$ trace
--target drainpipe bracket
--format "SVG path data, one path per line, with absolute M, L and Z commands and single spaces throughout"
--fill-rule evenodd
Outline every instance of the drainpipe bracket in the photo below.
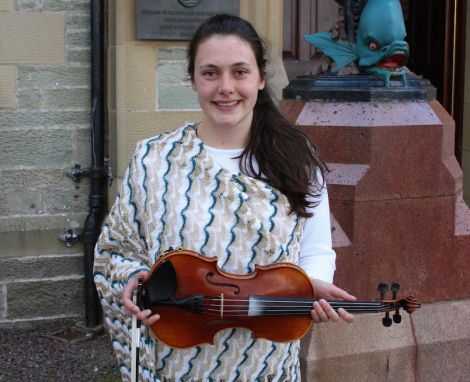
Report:
M 81 235 L 76 232 L 74 228 L 69 228 L 64 231 L 64 233 L 60 234 L 58 240 L 64 243 L 67 247 L 71 247 L 79 241 L 81 240 Z
M 81 165 L 77 164 L 76 164 L 65 174 L 69 177 L 75 182 L 80 183 L 82 177 L 85 176 L 89 176 L 90 174 L 90 169 L 88 168 L 81 168 Z

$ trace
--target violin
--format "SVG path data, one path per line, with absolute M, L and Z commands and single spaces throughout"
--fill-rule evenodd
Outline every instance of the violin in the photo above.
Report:
M 185 348 L 205 344 L 212 344 L 215 333 L 228 328 L 245 328 L 251 330 L 256 338 L 263 338 L 278 342 L 285 342 L 301 339 L 309 330 L 312 323 L 311 316 L 312 304 L 316 300 L 313 285 L 305 272 L 294 264 L 280 263 L 266 266 L 256 265 L 254 272 L 247 275 L 236 275 L 225 272 L 217 267 L 217 257 L 210 258 L 184 248 L 168 252 L 155 263 L 147 280 L 138 290 L 142 307 L 160 315 L 160 319 L 149 328 L 158 340 L 173 348 Z M 403 309 L 410 314 L 420 307 L 420 303 L 412 296 L 397 301 L 398 284 L 392 285 L 393 300 L 383 300 L 387 288 L 386 284 L 380 284 L 381 301 L 328 301 L 335 310 L 343 308 L 350 312 L 361 313 L 387 312 L 383 320 L 384 326 L 390 326 L 392 322 L 388 312 L 395 311 L 394 322 L 401 322 L 399 310 Z

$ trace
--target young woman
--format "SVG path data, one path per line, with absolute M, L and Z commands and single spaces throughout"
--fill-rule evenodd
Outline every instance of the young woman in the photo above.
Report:
M 327 191 L 323 179 L 324 166 L 314 146 L 277 109 L 266 88 L 266 54 L 261 40 L 251 25 L 240 17 L 218 15 L 201 24 L 188 48 L 188 73 L 203 112 L 202 121 L 185 125 L 174 131 L 139 142 L 123 182 L 121 191 L 105 223 L 96 248 L 95 281 L 102 303 L 106 324 L 112 337 L 124 379 L 129 378 L 129 316 L 135 313 L 145 326 L 141 343 L 140 378 L 147 381 L 300 381 L 299 342 L 277 343 L 262 339 L 254 339 L 250 331 L 243 329 L 226 329 L 216 335 L 214 345 L 203 345 L 185 349 L 173 349 L 155 340 L 147 328 L 161 317 L 148 310 L 141 311 L 132 303 L 131 294 L 136 289 L 138 277 L 148 278 L 148 272 L 157 259 L 170 248 L 184 247 L 210 257 L 217 256 L 219 268 L 229 273 L 248 274 L 254 270 L 255 265 L 288 262 L 300 265 L 312 279 L 317 297 L 355 301 L 353 296 L 331 284 L 335 267 L 335 254 L 332 249 Z M 317 322 L 342 319 L 352 322 L 353 316 L 344 310 L 334 311 L 324 299 L 312 305 L 312 321 Z

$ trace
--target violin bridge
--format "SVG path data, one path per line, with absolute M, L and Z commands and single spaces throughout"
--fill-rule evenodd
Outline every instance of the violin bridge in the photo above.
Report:
M 224 302 L 224 296 L 222 292 L 220 295 L 220 315 L 221 319 L 223 318 Z

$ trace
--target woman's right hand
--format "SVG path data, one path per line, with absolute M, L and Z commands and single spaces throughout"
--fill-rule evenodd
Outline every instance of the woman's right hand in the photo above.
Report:
M 128 281 L 127 285 L 123 288 L 121 296 L 121 301 L 125 308 L 126 315 L 131 316 L 134 314 L 137 314 L 137 319 L 141 321 L 141 323 L 147 326 L 150 326 L 159 320 L 160 316 L 157 314 L 152 314 L 152 310 L 148 309 L 141 311 L 138 306 L 133 303 L 132 296 L 133 292 L 138 289 L 138 279 L 141 278 L 144 283 L 149 277 L 149 272 L 141 271 Z

